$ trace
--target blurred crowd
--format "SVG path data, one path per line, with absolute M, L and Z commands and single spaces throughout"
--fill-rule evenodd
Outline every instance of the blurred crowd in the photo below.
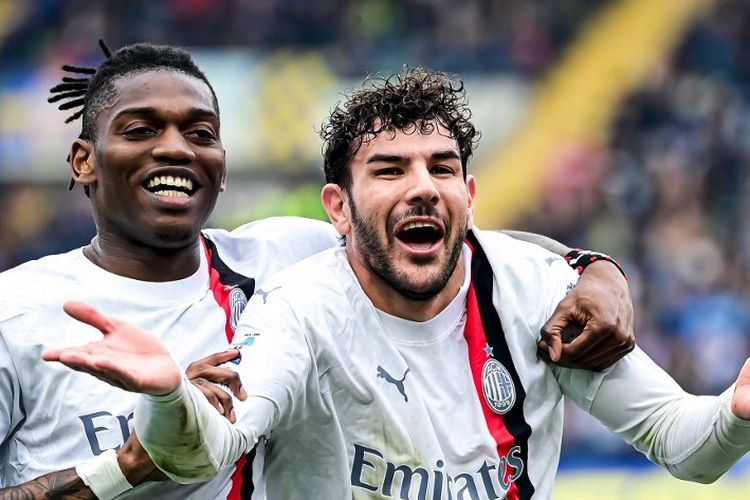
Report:
M 690 392 L 717 393 L 727 387 L 750 351 L 750 221 L 744 216 L 750 208 L 750 4 L 739 0 L 727 0 L 699 19 L 650 85 L 628 96 L 622 103 L 607 144 L 576 144 L 563 149 L 550 176 L 546 178 L 542 205 L 517 224 L 518 228 L 544 233 L 570 245 L 606 251 L 621 260 L 628 274 L 636 303 L 638 343 Z M 9 67 L 21 67 L 33 51 L 46 50 L 64 54 L 91 53 L 92 40 L 107 32 L 118 44 L 138 40 L 207 47 L 247 46 L 265 50 L 294 46 L 319 49 L 341 74 L 361 74 L 363 67 L 391 69 L 407 58 L 431 67 L 459 73 L 492 71 L 514 72 L 532 81 L 550 67 L 581 24 L 604 0 L 479 1 L 467 3 L 457 0 L 253 0 L 186 0 L 109 2 L 40 0 L 0 45 L 0 66 L 7 77 Z M 64 186 L 17 183 L 0 184 L 0 270 L 41 255 L 86 244 L 95 230 L 83 192 L 66 193 Z M 565 457 L 590 457 L 602 463 L 602 457 L 632 458 L 633 452 L 576 413 L 567 423 Z
M 750 5 L 744 2 L 726 2 L 698 22 L 650 85 L 625 98 L 612 128 L 609 145 L 576 145 L 563 152 L 559 167 L 546 182 L 542 205 L 523 222 L 526 229 L 542 232 L 576 246 L 598 249 L 619 256 L 628 272 L 636 304 L 638 343 L 690 392 L 717 394 L 731 383 L 750 352 L 750 224 L 746 215 L 750 209 L 750 100 Z M 577 413 L 566 436 L 569 453 L 597 457 L 602 449 L 625 456 L 632 453 Z
M 168 0 L 157 2 L 146 0 L 115 1 L 75 0 L 38 0 L 27 5 L 23 25 L 12 33 L 0 51 L 0 65 L 9 66 L 45 44 L 48 50 L 73 55 L 90 54 L 93 41 L 106 32 L 107 38 L 120 44 L 143 40 L 184 46 L 213 48 L 237 46 L 243 48 L 318 50 L 323 52 L 339 74 L 351 73 L 360 78 L 363 70 L 399 68 L 405 61 L 417 61 L 426 66 L 454 72 L 510 70 L 530 75 L 538 74 L 548 67 L 587 17 L 599 7 L 605 0 L 442 0 Z

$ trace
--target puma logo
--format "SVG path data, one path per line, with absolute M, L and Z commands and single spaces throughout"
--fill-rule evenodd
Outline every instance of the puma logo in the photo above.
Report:
M 385 369 L 378 365 L 377 370 L 377 378 L 383 378 L 386 382 L 394 385 L 404 398 L 406 403 L 408 402 L 408 398 L 405 392 L 404 381 L 406 377 L 410 370 L 408 367 L 403 376 L 400 380 L 393 378 Z
M 254 293 L 254 295 L 258 295 L 263 299 L 263 303 L 265 304 L 267 300 L 268 295 L 272 292 L 276 290 L 281 288 L 281 286 L 278 286 L 268 291 L 265 291 L 261 289 L 257 289 Z

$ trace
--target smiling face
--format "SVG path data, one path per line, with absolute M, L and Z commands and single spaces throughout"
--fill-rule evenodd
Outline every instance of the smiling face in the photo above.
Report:
M 176 71 L 153 70 L 124 76 L 115 81 L 116 96 L 111 105 L 98 115 L 96 143 L 80 140 L 74 143 L 71 155 L 71 161 L 76 181 L 89 186 L 100 238 L 111 238 L 128 244 L 163 249 L 186 247 L 197 242 L 199 232 L 212 212 L 225 180 L 225 156 L 219 133 L 219 121 L 210 90 L 202 80 Z
M 472 176 L 464 180 L 457 144 L 444 127 L 436 124 L 425 134 L 414 128 L 381 133 L 362 143 L 349 165 L 352 181 L 348 189 L 330 183 L 324 188 L 323 199 L 332 221 L 339 231 L 347 237 L 347 252 L 354 268 L 375 276 L 374 280 L 385 285 L 381 291 L 387 294 L 388 287 L 407 299 L 421 301 L 431 299 L 441 293 L 451 283 L 460 285 L 463 275 L 455 272 L 467 230 L 471 227 L 476 186 Z M 368 277 L 364 276 L 363 286 L 368 293 L 367 286 Z

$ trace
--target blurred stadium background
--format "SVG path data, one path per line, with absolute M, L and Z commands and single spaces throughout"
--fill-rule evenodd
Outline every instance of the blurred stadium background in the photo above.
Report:
M 324 217 L 317 200 L 322 178 L 317 126 L 343 90 L 357 86 L 365 76 L 398 72 L 404 64 L 421 65 L 463 75 L 482 140 L 471 167 L 480 182 L 478 221 L 482 227 L 506 227 L 542 232 L 570 244 L 609 252 L 625 263 L 636 303 L 639 343 L 690 392 L 717 393 L 730 383 L 750 350 L 750 224 L 745 216 L 750 209 L 750 1 L 736 0 L 173 0 L 160 1 L 0 0 L 0 211 L 0 270 L 45 254 L 86 244 L 95 231 L 83 191 L 68 192 L 65 156 L 79 126 L 62 125 L 65 116 L 46 103 L 47 91 L 59 78 L 62 63 L 96 64 L 102 59 L 95 41 L 102 36 L 114 48 L 139 40 L 189 47 L 215 86 L 222 109 L 222 133 L 230 167 L 230 189 L 223 195 L 211 224 L 227 227 L 274 213 Z M 714 486 L 695 486 L 670 478 L 577 409 L 569 408 L 556 498 L 746 498 L 750 480 L 747 460 Z

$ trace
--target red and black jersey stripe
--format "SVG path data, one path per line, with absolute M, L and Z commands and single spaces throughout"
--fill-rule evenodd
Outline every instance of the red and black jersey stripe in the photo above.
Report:
M 519 447 L 523 466 L 520 472 L 508 467 L 505 472 L 506 479 L 512 474 L 516 477 L 506 493 L 508 499 L 530 499 L 535 491 L 528 475 L 528 440 L 531 434 L 531 428 L 526 421 L 523 411 L 526 394 L 513 362 L 498 313 L 493 302 L 494 274 L 486 255 L 473 234 L 469 232 L 467 242 L 472 249 L 471 284 L 467 299 L 467 317 L 465 335 L 468 346 L 471 370 L 490 433 L 497 442 L 497 449 L 502 466 L 507 464 L 502 457 L 507 457 L 512 448 Z M 501 415 L 492 411 L 485 400 L 483 393 L 482 369 L 489 356 L 485 349 L 488 346 L 492 348 L 492 356 L 503 365 L 508 372 L 514 384 L 516 395 L 515 403 L 507 413 Z
M 240 274 L 229 267 L 220 257 L 216 246 L 205 234 L 202 239 L 205 245 L 206 256 L 209 264 L 210 288 L 218 305 L 223 309 L 226 315 L 225 331 L 228 342 L 231 342 L 234 334 L 231 323 L 231 318 L 233 313 L 230 298 L 231 293 L 234 288 L 240 288 L 248 299 L 252 296 L 255 290 L 255 280 Z M 249 454 L 245 455 L 237 462 L 235 471 L 232 477 L 232 487 L 227 497 L 228 500 L 251 499 L 254 491 L 254 486 L 252 474 L 253 463 L 255 456 L 255 448 Z

